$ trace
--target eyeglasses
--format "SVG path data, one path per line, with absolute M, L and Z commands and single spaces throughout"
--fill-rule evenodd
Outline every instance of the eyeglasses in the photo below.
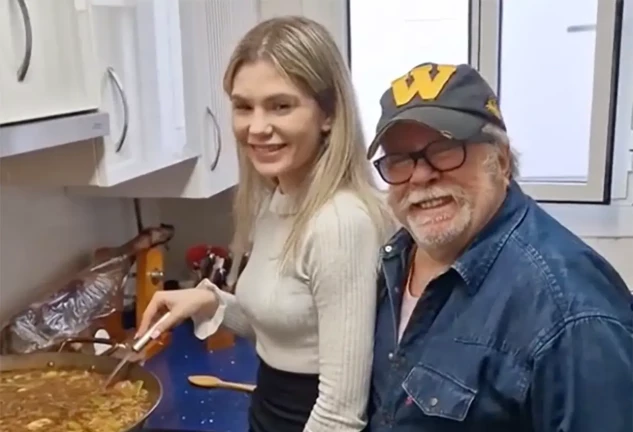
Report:
M 408 182 L 411 178 L 416 168 L 418 161 L 421 159 L 434 170 L 440 172 L 445 172 L 454 170 L 460 168 L 464 163 L 466 159 L 466 142 L 443 138 L 439 140 L 431 142 L 423 149 L 415 152 L 388 154 L 374 161 L 373 163 L 381 177 L 386 183 L 393 185 L 398 185 Z

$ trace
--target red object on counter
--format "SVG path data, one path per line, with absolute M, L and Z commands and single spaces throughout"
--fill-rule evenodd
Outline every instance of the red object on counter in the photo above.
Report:
M 199 269 L 199 264 L 203 259 L 204 257 L 208 255 L 209 251 L 209 245 L 197 245 L 191 247 L 187 249 L 185 258 L 188 268 L 193 269 Z

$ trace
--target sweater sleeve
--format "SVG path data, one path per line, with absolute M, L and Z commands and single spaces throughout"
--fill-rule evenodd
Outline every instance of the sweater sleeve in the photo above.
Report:
M 305 428 L 306 432 L 341 432 L 362 431 L 366 423 L 366 409 L 369 393 L 372 364 L 376 301 L 376 274 L 380 247 L 378 230 L 364 208 L 351 202 L 339 203 L 344 205 L 326 207 L 315 219 L 313 228 L 306 241 L 306 269 L 309 276 L 318 316 L 319 364 L 319 395 Z
M 194 323 L 194 334 L 200 339 L 205 339 L 214 334 L 218 329 L 222 325 L 238 335 L 255 341 L 255 334 L 248 318 L 237 301 L 236 297 L 232 294 L 221 290 L 207 279 L 204 279 L 196 288 L 211 290 L 215 294 L 219 304 L 215 314 L 212 316 L 193 315 L 192 319 Z

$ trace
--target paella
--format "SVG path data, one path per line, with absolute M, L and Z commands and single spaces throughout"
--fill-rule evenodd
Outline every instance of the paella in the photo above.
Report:
M 0 432 L 124 432 L 142 419 L 153 406 L 147 390 L 143 388 L 143 381 L 122 380 L 109 387 L 104 389 L 105 376 L 92 370 L 70 369 L 43 370 L 39 369 L 0 372 Z

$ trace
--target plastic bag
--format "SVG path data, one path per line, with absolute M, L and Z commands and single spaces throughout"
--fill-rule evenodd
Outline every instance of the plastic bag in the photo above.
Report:
M 94 321 L 106 316 L 116 310 L 115 298 L 117 293 L 127 278 L 133 259 L 117 259 L 111 263 L 95 270 L 91 268 L 85 269 L 44 301 L 33 304 L 26 310 L 14 317 L 8 328 L 9 351 L 13 353 L 26 353 L 46 349 L 62 342 L 66 339 L 80 334 L 91 326 Z
M 4 351 L 16 354 L 20 354 L 49 349 L 58 345 L 68 338 L 80 335 L 87 330 L 97 321 L 107 316 L 123 307 L 122 295 L 124 286 L 137 253 L 166 242 L 173 236 L 174 230 L 172 226 L 162 224 L 160 227 L 147 229 L 126 244 L 114 249 L 110 257 L 81 271 L 63 284 L 44 300 L 32 304 L 25 310 L 15 316 L 4 330 Z

